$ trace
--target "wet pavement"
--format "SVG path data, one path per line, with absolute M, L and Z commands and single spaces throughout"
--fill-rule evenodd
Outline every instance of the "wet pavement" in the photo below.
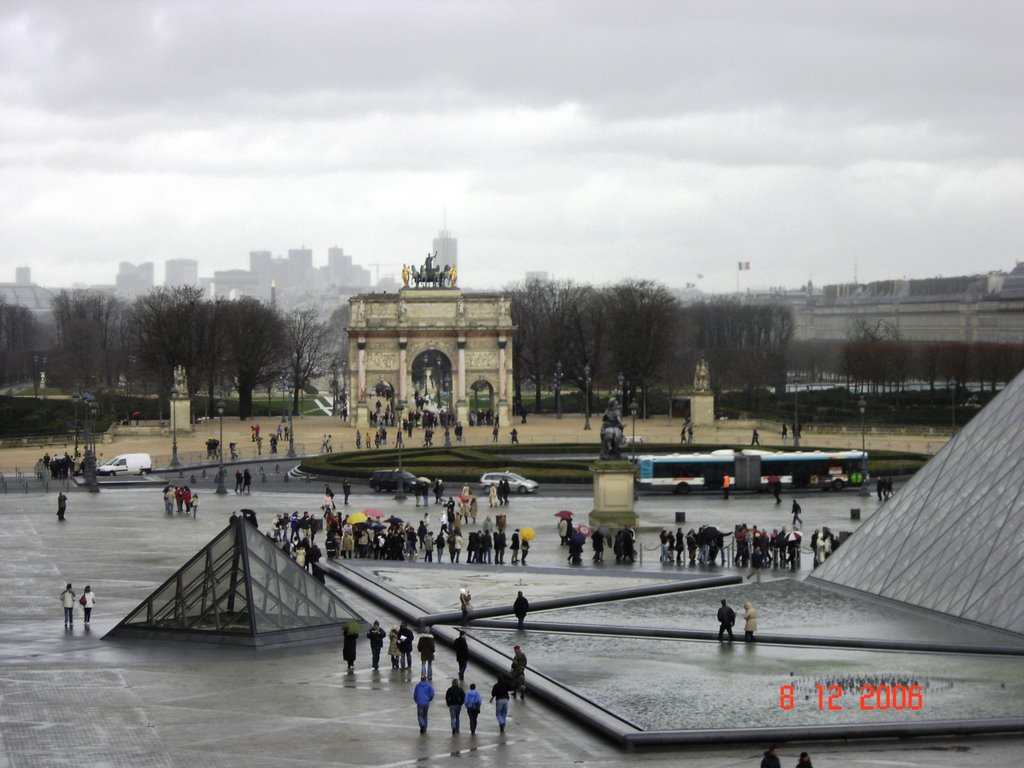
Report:
M 451 736 L 442 696 L 456 663 L 447 648 L 439 651 L 430 732 L 419 735 L 411 695 L 414 676 L 387 668 L 370 670 L 368 648 L 361 644 L 355 673 L 345 673 L 338 644 L 256 650 L 189 644 L 103 641 L 100 637 L 223 528 L 231 512 L 245 506 L 255 509 L 264 528 L 276 511 L 315 510 L 318 494 L 257 489 L 250 497 L 202 495 L 198 519 L 164 515 L 158 489 L 127 488 L 94 494 L 71 492 L 66 523 L 56 522 L 56 493 L 10 493 L 0 496 L 0 675 L 0 766 L 233 766 L 394 765 L 472 761 L 480 765 L 564 764 L 627 765 L 756 766 L 766 745 L 739 744 L 626 754 L 537 699 L 513 703 L 507 733 L 499 735 L 491 708 L 485 704 L 479 734 Z M 538 637 L 535 659 L 595 694 L 609 690 L 650 702 L 653 711 L 683 708 L 706 719 L 709 712 L 726 722 L 757 722 L 757 708 L 732 706 L 758 677 L 757 707 L 772 708 L 771 692 L 789 670 L 806 682 L 841 668 L 868 669 L 855 652 L 773 648 L 719 650 L 717 644 L 582 637 L 578 646 L 558 636 L 550 653 Z M 675 527 L 675 512 L 686 511 L 686 527 L 707 521 L 725 527 L 739 521 L 773 526 L 788 523 L 788 504 L 777 509 L 770 498 L 642 497 L 638 506 L 647 547 L 643 564 L 567 567 L 556 536 L 554 512 L 566 507 L 585 519 L 588 498 L 543 496 L 512 501 L 510 523 L 536 528 L 538 536 L 527 567 L 492 567 L 509 578 L 482 578 L 477 600 L 510 600 L 516 589 L 543 594 L 594 591 L 633 581 L 655 581 L 702 569 L 658 563 L 654 545 L 659 527 Z M 1016 765 L 1024 751 L 1024 738 L 973 737 L 847 744 L 786 744 L 781 751 L 786 765 L 807 749 L 817 765 Z M 457 596 L 449 594 L 474 568 L 444 563 L 389 567 L 388 576 L 432 584 L 420 597 L 432 608 L 450 608 Z M 986 714 L 999 713 L 999 701 L 1021 701 L 1015 680 L 999 681 L 1001 659 L 985 658 L 962 673 L 974 679 L 950 689 L 984 696 Z M 853 530 L 848 508 L 862 506 L 864 518 L 876 509 L 854 495 L 822 493 L 800 498 L 807 527 L 821 525 Z M 64 630 L 58 595 L 69 580 L 78 592 L 88 582 L 98 597 L 92 627 Z M 357 494 L 351 507 L 372 506 L 416 520 L 424 511 L 381 495 Z M 395 617 L 363 598 L 346 593 L 346 598 L 364 618 L 390 624 Z M 940 685 L 952 676 L 953 663 L 935 656 L 932 672 L 917 670 Z M 466 678 L 487 692 L 493 679 L 472 663 Z M 875 671 L 893 670 L 897 654 L 871 653 Z M 694 695 L 695 685 L 716 690 L 717 703 Z M 688 624 L 699 611 L 679 605 L 677 620 Z M 702 674 L 689 685 L 660 685 L 670 673 L 675 681 Z M 976 698 L 959 701 L 943 693 L 952 708 L 969 709 Z M 729 677 L 735 659 L 743 660 L 741 677 Z M 787 582 L 801 576 L 782 571 L 771 578 Z M 803 668 L 786 669 L 795 658 L 808 658 Z M 829 601 L 822 599 L 822 617 L 829 616 Z M 984 690 L 1006 681 L 1008 688 Z M 517 635 L 496 638 L 506 644 Z

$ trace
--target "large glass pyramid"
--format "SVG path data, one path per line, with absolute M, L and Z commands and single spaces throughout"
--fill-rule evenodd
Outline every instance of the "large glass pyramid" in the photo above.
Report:
M 112 630 L 107 637 L 152 637 L 256 646 L 338 636 L 344 622 L 359 618 L 334 594 L 300 567 L 253 526 L 241 520 L 231 524 Z
M 1018 376 L 887 503 L 865 522 L 839 550 L 812 574 L 813 578 L 1024 635 L 1024 550 L 1019 539 L 1024 520 L 1024 372 Z

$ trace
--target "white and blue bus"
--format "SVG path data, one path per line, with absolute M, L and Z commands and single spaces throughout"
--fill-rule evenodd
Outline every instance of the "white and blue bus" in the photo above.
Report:
M 868 478 L 862 476 L 862 468 L 866 466 L 867 454 L 857 450 L 832 452 L 806 451 L 774 452 L 769 451 L 724 449 L 705 453 L 638 456 L 639 484 L 641 488 L 673 490 L 677 494 L 687 493 L 691 490 L 718 490 L 722 488 L 724 478 L 729 475 L 731 488 L 738 490 L 755 490 L 767 487 L 777 479 L 787 488 L 816 488 L 840 490 L 848 485 L 858 486 Z

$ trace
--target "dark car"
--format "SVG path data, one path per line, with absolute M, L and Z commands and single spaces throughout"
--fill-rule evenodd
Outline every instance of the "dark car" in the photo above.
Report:
M 412 492 L 416 490 L 425 491 L 429 489 L 430 483 L 418 478 L 407 471 L 396 469 L 392 470 L 378 470 L 373 473 L 369 482 L 370 487 L 376 492 L 397 491 L 401 482 L 404 492 Z

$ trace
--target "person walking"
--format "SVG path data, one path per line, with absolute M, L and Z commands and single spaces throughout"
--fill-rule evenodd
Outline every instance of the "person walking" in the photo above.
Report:
M 490 702 L 495 704 L 495 713 L 500 732 L 504 732 L 506 724 L 509 702 L 509 686 L 502 677 L 500 677 L 492 687 L 490 698 Z
M 461 687 L 458 678 L 452 680 L 452 684 L 447 690 L 445 694 L 445 701 L 450 713 L 451 726 L 453 735 L 458 734 L 460 729 L 460 715 L 465 699 L 465 693 Z
M 489 507 L 498 507 L 498 494 L 496 485 L 493 484 L 489 486 L 488 493 L 488 497 Z
M 519 645 L 514 645 L 514 654 L 510 670 L 513 683 L 513 697 L 518 696 L 523 701 L 525 701 L 526 686 L 525 677 L 527 666 L 527 657 Z
M 372 627 L 368 630 L 367 635 L 370 644 L 372 659 L 372 668 L 376 671 L 379 667 L 379 662 L 384 640 L 386 636 L 385 632 L 378 621 L 374 621 Z
M 760 445 L 759 438 L 759 431 L 755 428 L 752 432 L 751 444 L 752 446 L 756 445 Z
M 756 583 L 761 584 L 761 574 L 764 564 L 765 556 L 760 546 L 755 546 L 754 551 L 751 556 L 750 565 L 750 570 L 745 578 L 749 581 L 752 577 L 756 577 Z
M 435 640 L 431 632 L 431 628 L 429 626 L 426 632 L 420 636 L 416 646 L 421 658 L 421 675 L 425 675 L 427 680 L 432 680 L 432 664 L 436 649 Z
M 60 594 L 60 598 L 64 611 L 64 622 L 65 628 L 69 628 L 73 626 L 74 608 L 76 593 L 73 591 L 71 583 L 67 583 L 65 590 Z
M 795 528 L 799 523 L 802 527 L 802 520 L 801 515 L 802 509 L 796 499 L 793 499 L 791 511 L 793 518 L 792 524 Z
M 509 548 L 512 554 L 511 564 L 518 564 L 521 541 L 519 530 L 517 527 L 514 531 L 511 537 Z
M 388 653 L 391 660 L 392 668 L 395 669 L 399 669 L 399 662 L 400 654 L 398 641 L 399 631 L 397 627 L 392 627 L 388 635 L 389 643 Z
M 763 758 L 760 764 L 760 768 L 781 768 L 781 764 L 778 755 L 778 749 L 777 745 L 771 745 L 768 750 L 765 751 Z
M 351 485 L 350 481 L 345 477 L 342 482 L 342 488 L 344 499 L 344 505 L 348 505 L 351 492 Z
M 460 607 L 462 615 L 462 624 L 464 625 L 468 623 L 468 617 L 471 610 L 471 595 L 468 588 L 462 588 L 460 591 Z
M 241 471 L 236 469 L 235 478 L 235 487 L 234 491 L 237 495 L 241 495 L 242 491 L 244 479 L 243 475 Z
M 734 639 L 733 628 L 736 618 L 735 611 L 728 605 L 726 599 L 721 599 L 721 606 L 718 610 L 717 615 L 720 625 L 718 636 L 719 643 L 723 641 L 723 633 L 727 632 L 731 643 Z
M 251 484 L 252 480 L 251 473 L 247 467 L 243 472 L 242 493 L 249 495 L 251 492 Z
M 757 622 L 756 611 L 750 602 L 746 602 L 744 605 L 745 632 L 744 639 L 745 642 L 756 642 L 755 633 L 757 629 Z
M 67 507 L 67 496 L 62 492 L 60 492 L 57 501 L 57 510 L 56 514 L 59 521 L 64 521 Z
M 464 680 L 464 675 L 468 664 L 469 656 L 469 651 L 468 642 L 465 631 L 460 629 L 459 635 L 454 641 L 452 646 L 455 653 L 458 666 L 458 678 L 460 681 Z
M 408 626 L 406 622 L 402 622 L 399 629 L 398 636 L 398 647 L 401 661 L 400 665 L 401 669 L 411 669 L 412 665 L 412 655 L 414 634 Z
M 796 765 L 796 768 L 813 768 L 811 760 L 807 752 L 802 752 L 799 757 L 798 762 Z
M 425 675 L 421 675 L 420 681 L 414 688 L 413 698 L 417 709 L 417 718 L 421 734 L 426 734 L 428 725 L 428 714 L 429 706 L 434 697 L 434 689 L 428 681 Z
M 471 735 L 475 735 L 478 719 L 482 706 L 482 696 L 476 688 L 476 684 L 473 683 L 465 694 L 464 702 L 469 720 Z
M 347 669 L 350 673 L 354 671 L 354 665 L 356 660 L 357 650 L 357 643 L 360 629 L 357 622 L 351 621 L 345 624 L 343 632 L 343 658 L 347 664 Z
M 513 605 L 513 610 L 518 622 L 518 631 L 524 631 L 524 622 L 530 606 L 528 599 L 524 596 L 522 591 L 518 591 L 518 595 Z
M 90 623 L 92 611 L 95 604 L 95 593 L 91 590 L 91 586 L 87 585 L 84 589 L 83 593 L 79 599 L 79 601 L 83 608 L 84 618 L 84 623 L 87 627 Z

